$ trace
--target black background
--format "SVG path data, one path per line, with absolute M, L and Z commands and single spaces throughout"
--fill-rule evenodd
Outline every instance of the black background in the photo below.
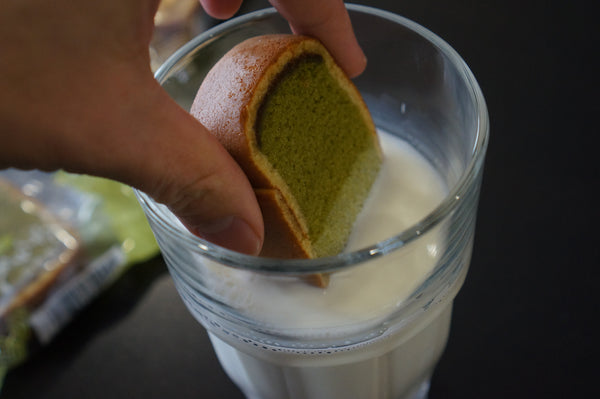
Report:
M 598 332 L 595 321 L 600 316 L 597 290 L 600 259 L 598 196 L 599 176 L 596 120 L 600 113 L 597 81 L 599 44 L 597 15 L 592 12 L 593 1 L 572 1 L 401 0 L 359 2 L 395 12 L 418 22 L 443 38 L 461 54 L 478 80 L 488 103 L 492 133 L 485 169 L 473 260 L 465 285 L 456 299 L 450 341 L 433 378 L 430 398 L 566 398 L 600 397 Z M 221 370 L 204 330 L 189 314 L 178 297 L 161 257 L 134 267 L 82 313 L 48 346 L 37 350 L 25 364 L 8 373 L 0 398 L 243 398 Z M 267 6 L 266 2 L 247 0 L 241 12 Z

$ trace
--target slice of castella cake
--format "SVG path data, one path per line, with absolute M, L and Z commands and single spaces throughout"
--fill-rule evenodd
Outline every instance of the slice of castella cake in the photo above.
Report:
M 246 173 L 256 193 L 265 220 L 265 241 L 261 256 L 280 258 L 311 258 L 335 255 L 343 250 L 357 215 L 360 211 L 380 168 L 382 156 L 374 124 L 367 108 L 357 89 L 318 40 L 299 35 L 266 35 L 252 38 L 240 43 L 223 56 L 207 75 L 200 88 L 190 112 L 217 137 Z

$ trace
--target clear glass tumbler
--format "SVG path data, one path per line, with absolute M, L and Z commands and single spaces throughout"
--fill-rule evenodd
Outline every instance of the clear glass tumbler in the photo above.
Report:
M 368 247 L 327 258 L 307 260 L 278 260 L 247 256 L 218 247 L 187 232 L 167 208 L 142 193 L 138 194 L 180 295 L 192 314 L 207 330 L 223 368 L 249 399 L 309 398 L 314 399 L 385 398 L 423 398 L 427 396 L 430 378 L 447 341 L 453 300 L 464 281 L 471 255 L 478 198 L 489 128 L 486 105 L 478 84 L 463 60 L 447 43 L 426 29 L 402 17 L 369 7 L 350 5 L 348 9 L 358 38 L 368 58 L 368 68 L 355 82 L 366 102 L 379 129 L 400 137 L 417 150 L 437 172 L 447 187 L 447 195 L 430 212 L 408 227 Z M 214 63 L 234 45 L 249 37 L 262 34 L 289 32 L 288 24 L 273 10 L 269 9 L 242 16 L 224 23 L 197 37 L 179 50 L 157 71 L 156 78 L 177 102 L 188 111 L 203 78 Z M 333 311 L 316 325 L 303 324 L 304 317 L 317 309 L 329 309 L 327 290 L 315 288 L 309 301 L 291 303 L 304 275 L 330 273 L 333 281 L 363 268 L 372 268 L 380 277 L 399 268 L 409 268 L 426 257 L 433 262 L 428 272 L 391 302 L 359 317 L 345 318 Z M 253 302 L 253 285 L 265 290 L 271 308 L 249 312 L 249 302 Z M 360 297 L 364 286 L 351 295 Z

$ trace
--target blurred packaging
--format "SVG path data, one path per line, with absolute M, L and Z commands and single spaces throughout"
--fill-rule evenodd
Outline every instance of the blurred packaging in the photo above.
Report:
M 6 371 L 25 360 L 32 340 L 46 345 L 83 308 L 133 264 L 146 260 L 158 254 L 158 247 L 132 188 L 110 180 L 61 172 L 20 171 L 9 169 L 0 172 L 0 385 Z

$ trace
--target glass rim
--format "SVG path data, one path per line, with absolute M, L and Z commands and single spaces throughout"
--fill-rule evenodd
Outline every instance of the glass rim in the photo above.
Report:
M 224 248 L 196 236 L 190 232 L 172 224 L 163 214 L 156 202 L 145 193 L 135 190 L 138 199 L 151 221 L 172 237 L 177 239 L 177 244 L 217 262 L 241 269 L 285 275 L 302 275 L 333 272 L 337 270 L 361 263 L 399 249 L 435 228 L 454 210 L 475 180 L 482 166 L 489 137 L 489 121 L 486 103 L 480 88 L 473 74 L 463 59 L 448 43 L 426 28 L 406 18 L 390 12 L 367 6 L 346 3 L 347 10 L 371 15 L 389 20 L 405 27 L 421 36 L 438 48 L 449 59 L 460 74 L 470 90 L 471 96 L 477 110 L 477 130 L 471 158 L 460 178 L 443 199 L 433 210 L 419 221 L 395 235 L 371 245 L 355 251 L 341 253 L 334 256 L 310 259 L 276 259 L 247 255 Z M 176 65 L 201 44 L 225 32 L 233 27 L 277 13 L 274 8 L 267 8 L 236 17 L 220 24 L 195 37 L 172 54 L 156 71 L 155 78 L 161 85 Z

